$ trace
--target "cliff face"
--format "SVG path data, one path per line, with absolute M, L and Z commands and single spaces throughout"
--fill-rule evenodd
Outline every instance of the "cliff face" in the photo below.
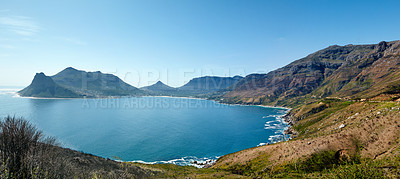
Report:
M 372 98 L 382 94 L 393 93 L 399 93 L 394 90 L 399 87 L 400 83 L 400 41 L 390 43 L 382 42 L 375 46 L 373 50 L 358 60 L 341 68 L 333 75 L 327 79 L 328 82 L 340 79 L 345 73 L 354 72 L 347 79 L 345 85 L 334 93 L 332 93 L 332 96 L 337 97 L 348 97 L 352 98 L 356 97 L 365 98 Z M 323 90 L 323 87 L 319 92 Z
M 82 96 L 72 91 L 62 87 L 57 84 L 53 81 L 51 77 L 47 76 L 43 73 L 37 73 L 34 78 L 32 82 L 29 86 L 18 92 L 21 96 L 38 97 L 60 98 L 73 98 L 82 97 Z
M 288 99 L 302 96 L 316 98 L 332 96 L 332 97 L 363 98 L 371 98 L 383 93 L 391 89 L 397 89 L 396 85 L 400 84 L 398 76 L 400 72 L 400 41 L 384 42 L 374 45 L 358 45 L 332 46 L 309 55 L 286 66 L 266 74 L 252 74 L 239 81 L 235 88 L 224 96 L 225 100 L 234 103 L 259 104 L 284 104 Z

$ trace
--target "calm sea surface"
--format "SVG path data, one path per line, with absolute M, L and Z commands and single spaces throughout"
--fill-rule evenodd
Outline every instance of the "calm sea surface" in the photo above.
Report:
M 62 146 L 108 158 L 127 161 L 166 162 L 184 165 L 193 160 L 202 161 L 259 145 L 261 143 L 269 143 L 273 140 L 277 140 L 287 126 L 279 117 L 287 112 L 285 109 L 220 104 L 213 101 L 197 99 L 154 97 L 95 99 L 35 99 L 18 97 L 13 89 L 0 89 L 0 117 L 5 117 L 10 114 L 27 119 L 48 136 L 56 137 Z

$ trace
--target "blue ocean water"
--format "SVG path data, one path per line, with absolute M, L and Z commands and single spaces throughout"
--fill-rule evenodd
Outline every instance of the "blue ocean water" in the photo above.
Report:
M 212 101 L 200 99 L 156 97 L 141 97 L 94 99 L 35 99 L 18 97 L 13 89 L 0 89 L 0 117 L 5 117 L 10 114 L 27 119 L 48 136 L 56 137 L 62 146 L 107 158 L 125 160 L 123 161 L 166 162 L 184 165 L 194 160 L 203 161 L 248 148 L 257 146 L 261 143 L 269 143 L 280 136 L 287 126 L 279 116 L 283 115 L 288 111 L 284 109 L 253 106 L 225 105 Z

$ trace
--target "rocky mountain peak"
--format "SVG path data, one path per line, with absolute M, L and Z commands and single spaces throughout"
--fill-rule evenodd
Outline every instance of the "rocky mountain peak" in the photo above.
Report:
M 78 71 L 78 70 L 72 67 L 68 67 L 64 70 L 67 70 Z
M 163 82 L 159 81 L 156 83 L 154 84 L 156 85 L 165 85 Z
M 381 52 L 385 51 L 388 45 L 387 44 L 385 41 L 384 41 L 380 42 L 380 43 L 376 45 L 375 49 L 377 49 L 377 52 Z
M 47 86 L 54 85 L 54 81 L 48 76 L 47 76 L 42 72 L 38 73 L 35 74 L 37 75 L 35 75 L 31 85 L 38 86 Z

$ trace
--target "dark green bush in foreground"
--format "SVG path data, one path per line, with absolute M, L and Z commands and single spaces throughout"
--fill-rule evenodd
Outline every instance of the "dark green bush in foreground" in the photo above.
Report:
M 331 169 L 337 167 L 341 165 L 354 164 L 358 164 L 360 163 L 360 159 L 358 155 L 355 155 L 347 156 L 347 158 L 341 158 L 337 155 L 338 151 L 332 150 L 324 150 L 317 152 L 313 153 L 310 157 L 303 160 L 299 161 L 295 164 L 297 169 L 302 171 L 305 172 L 310 172 L 321 171 Z
M 334 166 L 339 164 L 339 161 L 335 159 L 335 151 L 331 150 L 327 150 L 329 151 L 323 151 L 312 154 L 309 158 L 302 162 L 300 162 L 299 167 L 301 169 L 304 171 L 310 172 L 317 171 L 321 171 L 325 169 L 329 169 L 334 167 Z
M 292 166 L 288 167 L 291 168 L 287 173 L 297 173 L 305 175 L 313 173 L 313 174 L 324 173 L 333 178 L 346 179 L 350 179 L 379 178 L 387 178 L 384 171 L 376 162 L 372 161 L 365 160 L 361 161 L 360 156 L 356 154 L 351 156 L 346 160 L 337 157 L 337 151 L 331 150 L 326 150 L 324 151 L 320 151 L 313 154 L 308 158 L 290 165 Z
M 43 134 L 27 121 L 21 118 L 17 118 L 9 116 L 0 121 L 0 168 L 1 178 L 22 178 L 51 177 L 51 172 L 44 170 L 44 167 L 49 166 L 48 162 L 51 154 L 50 146 L 54 145 L 54 139 L 50 138 L 45 138 Z
M 280 170 L 274 171 L 267 175 L 268 177 L 287 178 L 298 178 L 296 177 L 305 178 L 320 178 L 318 177 L 327 178 L 350 179 L 379 178 L 387 178 L 385 172 L 376 161 L 365 160 L 361 160 L 358 154 L 349 157 L 347 160 L 343 160 L 343 158 L 338 158 L 337 151 L 331 150 L 327 150 L 323 151 L 320 151 L 313 154 L 309 157 L 290 164 L 282 165 Z
M 378 167 L 375 163 L 369 162 L 364 162 L 361 164 L 343 165 L 332 171 L 333 175 L 334 173 L 335 178 L 344 179 L 365 179 L 369 178 L 373 179 L 377 178 L 386 178 L 384 170 Z

